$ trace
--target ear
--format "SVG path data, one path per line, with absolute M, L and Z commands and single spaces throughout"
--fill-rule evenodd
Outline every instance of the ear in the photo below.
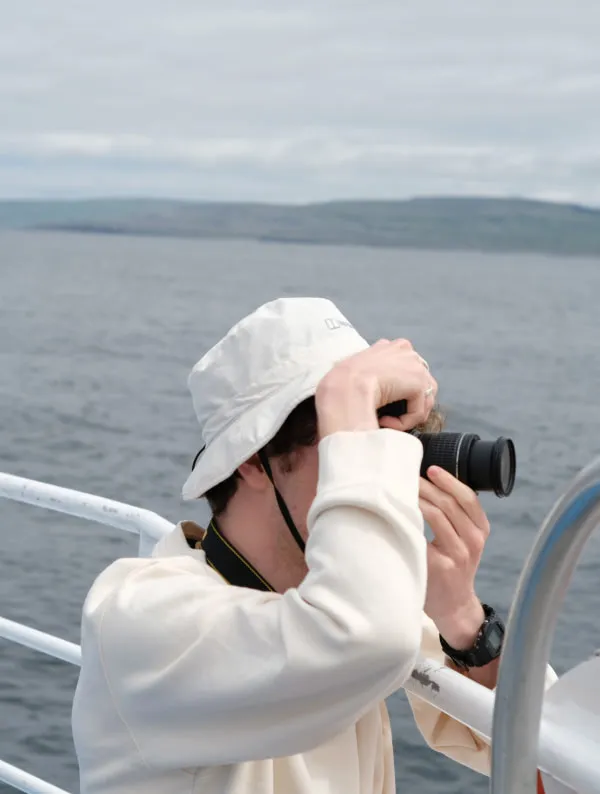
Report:
M 260 491 L 265 490 L 270 486 L 270 482 L 259 460 L 258 455 L 255 455 L 238 468 L 238 473 L 248 486 L 254 490 Z

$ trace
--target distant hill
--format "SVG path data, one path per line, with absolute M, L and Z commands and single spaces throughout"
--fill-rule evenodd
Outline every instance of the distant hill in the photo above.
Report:
M 0 201 L 0 229 L 35 229 L 114 234 L 202 238 L 251 239 L 263 241 L 433 249 L 547 253 L 569 256 L 600 256 L 600 209 L 520 199 L 509 199 L 440 197 L 393 201 L 337 201 L 299 206 L 244 203 L 215 203 L 141 199 L 68 201 Z

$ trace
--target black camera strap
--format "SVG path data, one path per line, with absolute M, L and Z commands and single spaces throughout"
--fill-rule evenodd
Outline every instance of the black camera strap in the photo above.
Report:
M 187 537 L 188 546 L 204 551 L 207 563 L 223 577 L 230 584 L 265 591 L 276 591 L 254 567 L 224 536 L 220 531 L 216 522 L 213 517 L 201 541 Z
M 202 549 L 205 553 L 208 564 L 215 570 L 229 583 L 234 585 L 269 591 L 275 591 L 273 587 L 267 582 L 244 556 L 230 544 L 219 530 L 216 521 L 213 516 L 201 542 L 188 538 L 188 544 L 193 548 Z M 286 524 L 300 550 L 304 553 L 305 549 L 305 543 L 296 526 L 286 504 L 275 483 L 270 463 L 264 450 L 259 450 L 258 455 L 261 464 L 273 487 L 279 509 Z M 205 448 L 203 446 L 195 457 L 192 466 L 192 471 Z
M 258 454 L 259 459 L 262 466 L 273 487 L 279 509 L 285 521 L 288 528 L 301 551 L 305 552 L 305 543 L 296 527 L 288 508 L 279 491 L 276 486 L 273 476 L 271 467 L 267 456 L 262 449 Z
M 273 486 L 278 506 L 287 526 L 300 550 L 304 553 L 305 549 L 305 543 L 296 527 L 288 508 L 275 483 L 269 459 L 263 449 L 257 453 L 260 462 L 268 478 Z M 196 455 L 192 464 L 192 472 L 200 456 L 207 447 L 203 446 Z

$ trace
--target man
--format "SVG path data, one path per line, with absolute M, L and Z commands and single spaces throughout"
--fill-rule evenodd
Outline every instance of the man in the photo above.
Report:
M 390 794 L 395 791 L 392 742 L 385 698 L 404 685 L 419 653 L 444 660 L 444 649 L 470 678 L 493 688 L 499 661 L 480 639 L 499 619 L 475 595 L 474 579 L 490 526 L 474 492 L 442 470 L 429 470 L 427 480 L 419 478 L 422 444 L 406 431 L 433 423 L 437 384 L 426 363 L 407 341 L 381 341 L 370 347 L 334 305 L 323 298 L 274 300 L 241 321 L 195 365 L 189 383 L 204 443 L 182 493 L 186 499 L 208 498 L 214 516 L 207 530 L 185 521 L 157 545 L 150 559 L 119 559 L 98 577 L 85 602 L 82 627 L 82 668 L 73 708 L 73 728 L 83 794 Z M 417 724 L 430 745 L 474 769 L 487 772 L 490 748 L 473 732 L 420 700 L 410 699 Z M 378 419 L 378 408 L 405 399 L 408 411 L 401 417 Z M 430 524 L 435 540 L 426 544 L 423 518 Z

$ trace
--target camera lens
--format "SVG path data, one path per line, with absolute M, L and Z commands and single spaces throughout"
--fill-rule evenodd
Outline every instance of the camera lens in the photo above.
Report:
M 443 468 L 475 491 L 492 491 L 498 496 L 508 496 L 513 490 L 516 472 L 516 456 L 514 444 L 511 439 L 501 437 L 493 441 L 482 441 L 478 435 L 474 434 L 444 432 L 431 434 L 413 432 L 420 440 L 424 449 L 420 475 L 424 476 L 428 468 L 433 465 Z
M 475 491 L 493 491 L 498 497 L 507 496 L 513 491 L 516 472 L 516 455 L 513 440 L 501 437 L 493 441 L 482 441 L 478 435 L 474 434 L 443 432 L 430 434 L 412 431 L 413 435 L 420 439 L 424 449 L 420 475 L 425 477 L 427 469 L 433 465 L 443 468 Z M 407 412 L 407 400 L 400 400 L 382 407 L 377 411 L 380 417 L 386 416 L 399 417 Z

